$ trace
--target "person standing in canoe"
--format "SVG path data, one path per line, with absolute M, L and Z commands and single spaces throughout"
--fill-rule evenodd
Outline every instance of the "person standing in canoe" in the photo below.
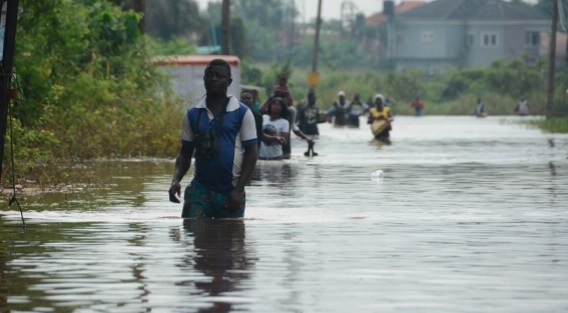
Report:
M 390 132 L 392 129 L 392 123 L 393 119 L 391 113 L 390 108 L 384 106 L 384 97 L 381 93 L 374 96 L 375 105 L 376 106 L 370 109 L 367 124 L 371 124 L 371 128 L 376 139 L 385 142 L 390 142 Z

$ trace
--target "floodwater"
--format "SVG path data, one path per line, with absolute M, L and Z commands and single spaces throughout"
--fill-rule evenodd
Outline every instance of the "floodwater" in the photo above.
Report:
M 311 159 L 303 156 L 307 145 L 297 138 L 293 138 L 293 158 L 288 161 L 260 161 L 247 193 L 247 207 L 245 220 L 182 222 L 180 205 L 167 202 L 167 191 L 173 168 L 173 161 L 107 162 L 94 167 L 109 188 L 18 197 L 28 226 L 22 230 L 18 208 L 2 203 L 0 214 L 0 312 L 517 312 L 568 312 L 568 135 L 546 134 L 518 123 L 522 117 L 425 117 L 396 117 L 391 146 L 374 143 L 369 129 L 338 129 L 323 123 L 315 149 L 320 155 Z M 372 172 L 383 170 L 383 178 L 371 179 Z

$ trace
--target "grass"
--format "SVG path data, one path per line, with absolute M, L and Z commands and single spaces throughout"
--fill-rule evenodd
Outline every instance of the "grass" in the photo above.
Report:
M 554 117 L 540 120 L 530 122 L 535 125 L 541 129 L 546 132 L 553 133 L 568 133 L 568 117 Z

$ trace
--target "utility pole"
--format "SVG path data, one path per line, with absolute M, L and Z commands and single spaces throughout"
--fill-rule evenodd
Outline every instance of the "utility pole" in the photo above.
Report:
M 294 45 L 295 33 L 295 21 L 296 5 L 295 0 L 292 0 L 292 8 L 288 11 L 290 11 L 289 16 L 289 23 L 290 23 L 288 27 L 288 41 L 287 54 L 289 54 Z
M 549 62 L 548 77 L 547 92 L 546 113 L 546 117 L 548 118 L 552 117 L 553 113 L 554 103 L 554 86 L 555 70 L 556 48 L 556 39 L 557 27 L 559 15 L 558 9 L 559 7 L 557 2 L 561 0 L 554 0 L 552 19 L 551 32 L 549 48 Z
M 4 32 L 4 40 L 1 53 L 2 59 L 0 64 L 3 75 L 0 76 L 0 177 L 2 177 L 2 167 L 4 155 L 5 138 L 7 127 L 8 109 L 11 96 L 8 91 L 11 87 L 11 83 L 13 64 L 13 59 L 15 47 L 15 42 L 17 18 L 19 4 L 19 0 L 0 0 L 0 8 L 4 8 L 4 3 L 6 3 L 7 7 L 5 16 L 5 23 L 0 30 Z
M 318 0 L 318 9 L 316 21 L 316 31 L 314 39 L 314 48 L 313 53 L 312 68 L 312 72 L 317 72 L 318 55 L 319 47 L 319 38 L 321 23 L 321 14 L 322 0 Z
M 230 54 L 229 53 L 229 42 L 230 8 L 230 0 L 223 0 L 222 5 L 222 21 L 221 50 L 221 54 L 226 55 Z
M 312 71 L 307 73 L 307 82 L 310 87 L 314 87 L 318 86 L 320 81 L 319 74 L 317 71 L 318 60 L 319 44 L 319 38 L 321 23 L 321 14 L 322 0 L 318 0 L 318 9 L 316 21 L 316 31 L 314 39 L 314 45 L 312 65 Z

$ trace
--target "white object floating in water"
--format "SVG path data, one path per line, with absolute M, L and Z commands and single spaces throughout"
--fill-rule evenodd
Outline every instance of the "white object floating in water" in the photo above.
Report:
M 384 174 L 382 170 L 378 170 L 376 171 L 371 174 L 371 178 L 374 179 L 382 179 L 384 176 Z

